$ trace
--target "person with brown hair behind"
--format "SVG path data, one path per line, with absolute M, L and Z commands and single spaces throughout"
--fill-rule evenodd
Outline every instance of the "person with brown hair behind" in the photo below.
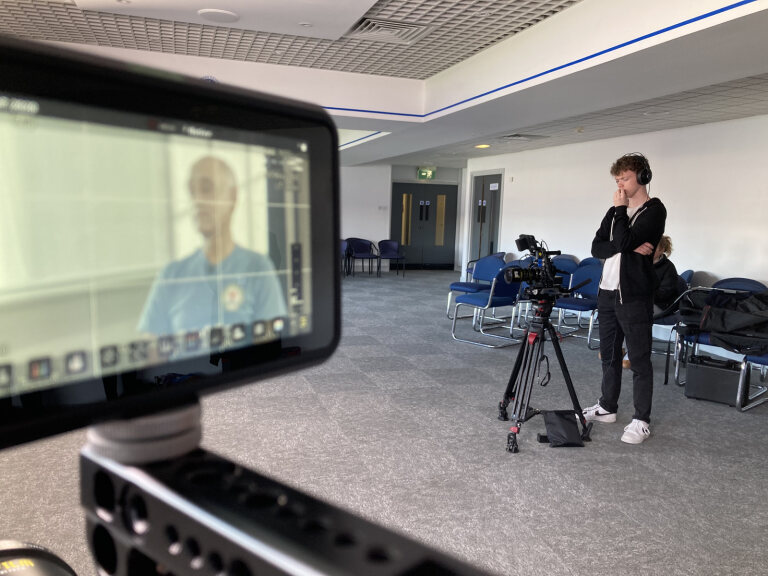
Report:
M 584 417 L 590 421 L 615 422 L 621 388 L 622 368 L 622 344 L 625 339 L 633 376 L 633 396 L 635 411 L 631 423 L 625 427 L 621 440 L 633 444 L 640 444 L 650 436 L 650 418 L 653 388 L 653 371 L 651 361 L 653 302 L 657 281 L 652 255 L 664 231 L 667 210 L 659 199 L 649 197 L 648 188 L 652 175 L 648 160 L 641 154 L 632 153 L 622 156 L 612 164 L 610 171 L 617 185 L 613 198 L 613 205 L 606 213 L 592 243 L 592 255 L 605 260 L 598 298 L 600 346 L 603 377 L 601 385 L 602 394 L 597 404 L 584 410 Z
M 654 267 L 659 283 L 654 295 L 654 314 L 658 314 L 671 306 L 680 294 L 680 286 L 679 277 L 676 268 L 669 258 L 672 252 L 672 243 L 669 236 L 663 235 L 654 252 Z

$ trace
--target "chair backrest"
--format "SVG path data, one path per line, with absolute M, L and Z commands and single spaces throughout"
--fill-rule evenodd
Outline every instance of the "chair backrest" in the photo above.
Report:
M 555 268 L 566 274 L 572 274 L 579 265 L 579 260 L 576 256 L 567 254 L 562 254 L 553 257 L 552 262 Z
M 714 283 L 712 287 L 722 289 L 740 290 L 752 292 L 762 292 L 768 290 L 766 286 L 760 282 L 752 279 L 735 277 L 720 280 Z
M 593 257 L 589 257 L 582 259 L 579 263 L 579 267 L 592 266 L 592 265 L 601 264 L 601 263 L 600 259 Z
M 355 257 L 366 256 L 371 255 L 374 251 L 374 243 L 368 240 L 357 238 L 348 238 L 347 241 L 352 256 Z
M 347 240 L 341 240 L 340 243 L 340 252 L 341 256 L 346 256 L 347 254 L 348 248 L 348 244 Z
M 492 282 L 498 271 L 507 265 L 506 264 L 503 257 L 495 254 L 479 259 L 475 264 L 472 275 L 473 280 L 478 281 Z
M 534 257 L 529 255 L 522 258 L 517 261 L 520 263 L 520 267 L 525 268 L 529 268 L 534 261 Z
M 399 242 L 395 240 L 382 240 L 378 242 L 379 252 L 380 257 L 384 259 L 396 259 L 401 257 L 400 248 Z
M 690 287 L 692 280 L 692 279 L 694 272 L 692 269 L 688 269 L 681 273 L 680 276 L 685 282 L 688 287 Z
M 520 282 L 507 283 L 505 279 L 505 271 L 507 267 L 515 267 L 510 263 L 498 270 L 495 276 L 496 282 L 493 294 L 494 298 L 510 297 L 517 298 L 519 295 L 521 286 Z
M 571 277 L 571 285 L 576 286 L 587 279 L 590 282 L 578 289 L 575 293 L 587 298 L 596 300 L 599 288 L 600 279 L 602 274 L 602 264 L 591 264 L 593 265 L 580 266 L 574 271 Z
M 483 258 L 479 258 L 477 259 L 471 260 L 467 263 L 467 267 L 466 272 L 471 275 L 473 272 L 474 267 L 477 262 Z M 506 256 L 506 252 L 498 252 L 493 254 L 483 257 L 484 258 L 495 256 L 501 257 L 504 260 Z

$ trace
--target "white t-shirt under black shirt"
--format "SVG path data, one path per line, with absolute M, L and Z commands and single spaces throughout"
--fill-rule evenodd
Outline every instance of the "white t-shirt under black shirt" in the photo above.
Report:
M 599 287 L 604 290 L 617 290 L 620 283 L 620 276 L 621 254 L 620 251 L 604 261 L 603 270 L 601 281 Z M 639 207 L 632 208 L 627 208 L 627 214 L 631 221 L 631 219 L 637 211 Z M 610 239 L 612 240 L 612 228 Z

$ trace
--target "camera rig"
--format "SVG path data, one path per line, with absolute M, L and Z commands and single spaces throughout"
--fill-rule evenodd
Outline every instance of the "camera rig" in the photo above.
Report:
M 543 244 L 539 244 L 533 235 L 520 235 L 516 242 L 517 249 L 521 251 L 529 251 L 534 260 L 530 268 L 508 268 L 505 274 L 505 279 L 508 283 L 517 282 L 524 282 L 528 285 L 524 290 L 524 298 L 537 302 L 537 306 L 543 303 L 553 304 L 558 297 L 568 294 L 572 291 L 562 287 L 562 277 L 557 275 L 558 271 L 553 263 L 551 257 L 560 255 L 561 251 L 547 251 Z
M 571 288 L 565 288 L 551 257 L 561 255 L 561 251 L 549 251 L 531 235 L 520 235 L 516 242 L 519 251 L 528 250 L 535 260 L 529 268 L 508 268 L 504 275 L 507 283 L 522 282 L 527 284 L 523 292 L 524 298 L 533 302 L 534 308 L 533 316 L 522 337 L 522 343 L 502 400 L 499 404 L 499 420 L 513 420 L 507 439 L 507 451 L 514 453 L 519 451 L 517 437 L 523 423 L 542 411 L 529 407 L 533 386 L 537 381 L 543 386 L 549 382 L 549 360 L 544 354 L 544 344 L 548 334 L 556 354 L 576 416 L 582 427 L 581 436 L 582 441 L 589 441 L 592 424 L 587 422 L 582 412 L 559 342 L 560 337 L 549 319 L 558 297 L 571 294 L 590 280 Z M 539 435 L 538 441 L 549 442 L 547 435 Z M 543 366 L 547 373 L 542 374 Z

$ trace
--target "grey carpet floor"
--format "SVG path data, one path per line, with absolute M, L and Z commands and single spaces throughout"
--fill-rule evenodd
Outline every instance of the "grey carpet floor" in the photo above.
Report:
M 459 276 L 454 272 L 408 271 L 405 278 L 386 272 L 381 279 L 362 275 L 343 280 L 343 337 L 335 356 L 320 366 L 208 397 L 203 402 L 205 447 L 494 573 L 563 576 L 768 574 L 767 511 L 768 404 L 743 414 L 725 405 L 688 399 L 676 385 L 663 386 L 664 357 L 654 356 L 656 382 L 651 439 L 637 447 L 619 441 L 623 427 L 631 420 L 631 373 L 626 370 L 618 423 L 594 425 L 593 441 L 582 448 L 553 448 L 536 442 L 536 434 L 545 430 L 539 415 L 523 425 L 518 455 L 505 452 L 508 424 L 496 420 L 498 406 L 518 348 L 490 350 L 452 341 L 445 309 L 447 286 Z M 77 451 L 85 439 L 82 430 L 0 453 L 0 536 L 36 542 L 55 550 L 82 575 L 95 573 L 87 551 L 78 493 Z M 561 345 L 582 406 L 591 405 L 599 395 L 600 365 L 595 352 L 587 350 L 585 341 L 567 337 Z M 550 343 L 546 344 L 554 375 L 548 387 L 535 387 L 530 405 L 545 409 L 567 408 L 571 405 Z

